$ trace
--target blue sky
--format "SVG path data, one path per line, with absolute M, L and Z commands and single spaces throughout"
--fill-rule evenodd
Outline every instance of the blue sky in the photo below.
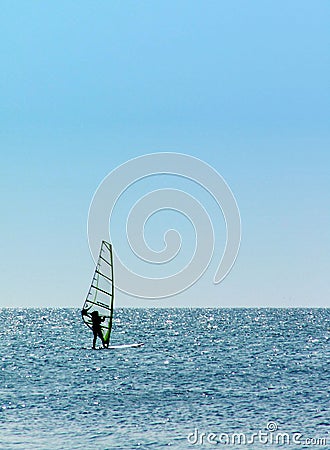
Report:
M 161 306 L 329 306 L 329 154 L 330 4 L 326 1 L 251 1 L 166 1 L 114 1 L 2 2 L 0 52 L 1 56 L 0 85 L 0 120 L 2 232 L 1 237 L 0 306 L 81 306 L 94 268 L 87 242 L 86 226 L 89 204 L 99 183 L 115 167 L 136 156 L 156 152 L 181 152 L 203 159 L 222 175 L 233 190 L 241 212 L 243 232 L 240 254 L 232 271 L 220 286 L 212 286 L 212 266 L 199 282 L 188 291 L 170 299 L 143 302 L 118 293 L 118 305 Z

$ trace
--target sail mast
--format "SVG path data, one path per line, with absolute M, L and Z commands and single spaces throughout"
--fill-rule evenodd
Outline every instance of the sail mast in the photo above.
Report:
M 110 243 L 106 243 L 109 245 L 110 256 L 111 272 L 112 276 L 111 291 L 110 313 L 109 325 L 107 334 L 106 335 L 105 340 L 109 346 L 110 340 L 110 336 L 112 328 L 113 317 L 114 305 L 114 277 L 113 258 L 112 246 Z

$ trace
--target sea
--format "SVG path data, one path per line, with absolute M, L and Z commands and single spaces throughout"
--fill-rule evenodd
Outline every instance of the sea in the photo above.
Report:
M 0 409 L 0 449 L 49 450 L 175 449 L 182 450 L 197 448 L 240 449 L 330 449 L 330 378 L 329 373 L 330 309 L 131 309 L 116 309 L 111 344 L 145 343 L 142 348 L 106 349 L 92 350 L 92 332 L 83 324 L 79 309 L 0 309 L 1 332 Z

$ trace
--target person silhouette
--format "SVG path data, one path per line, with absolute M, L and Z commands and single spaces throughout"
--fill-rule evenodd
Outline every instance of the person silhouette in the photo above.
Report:
M 104 348 L 107 348 L 107 344 L 105 340 L 104 339 L 102 332 L 101 324 L 105 319 L 104 315 L 103 317 L 99 316 L 99 315 L 98 311 L 94 311 L 90 314 L 88 314 L 87 310 L 83 308 L 82 312 L 82 316 L 87 316 L 91 317 L 92 322 L 93 340 L 93 344 L 92 348 L 96 350 L 96 344 L 97 338 L 98 336 L 101 340 Z

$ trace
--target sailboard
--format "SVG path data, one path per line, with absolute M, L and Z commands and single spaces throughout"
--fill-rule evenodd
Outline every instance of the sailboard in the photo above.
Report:
M 108 349 L 132 348 L 141 347 L 144 343 L 138 343 L 118 345 L 110 345 L 110 338 L 112 330 L 114 310 L 114 296 L 115 290 L 114 277 L 113 258 L 112 245 L 108 242 L 102 241 L 98 259 L 94 272 L 90 287 L 82 309 L 82 317 L 85 324 L 91 329 L 93 324 L 92 319 L 92 314 L 97 312 L 101 319 L 101 330 L 103 337 Z

